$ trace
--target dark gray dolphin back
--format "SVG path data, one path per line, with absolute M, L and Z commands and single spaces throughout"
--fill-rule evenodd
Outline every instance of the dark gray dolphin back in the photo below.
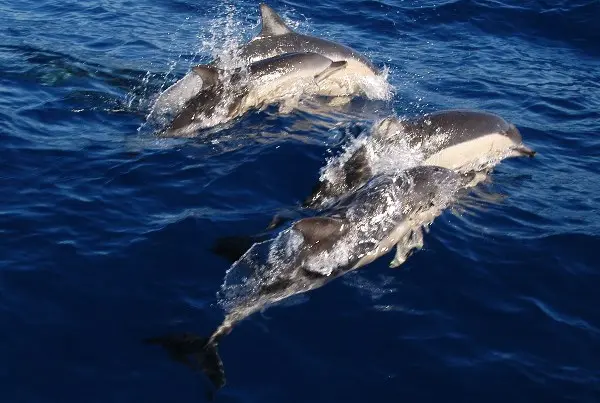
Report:
M 232 114 L 236 107 L 246 94 L 246 88 L 237 89 L 231 93 L 227 93 L 228 89 L 220 82 L 214 85 L 204 88 L 195 96 L 187 102 L 179 113 L 175 117 L 167 129 L 169 131 L 176 131 L 184 128 L 194 123 L 196 120 L 201 121 L 201 119 L 213 116 L 218 107 L 223 107 L 227 111 L 228 115 Z M 224 106 L 223 103 L 227 94 L 228 103 Z
M 426 141 L 436 135 L 447 134 L 447 139 L 443 144 L 444 148 L 451 146 L 493 133 L 505 134 L 521 143 L 520 135 L 514 125 L 509 123 L 501 117 L 491 113 L 480 111 L 456 110 L 448 110 L 427 114 L 423 116 L 400 122 L 405 132 L 400 135 L 404 135 L 409 144 L 413 146 L 423 141 Z
M 204 88 L 195 96 L 186 103 L 183 108 L 175 117 L 168 128 L 168 130 L 176 131 L 185 128 L 194 122 L 199 115 L 209 115 L 213 113 L 221 100 L 222 99 L 219 95 L 219 87 L 215 86 L 211 86 L 208 88 Z
M 292 226 L 303 235 L 304 241 L 306 243 L 312 245 L 323 242 L 333 237 L 342 232 L 343 224 L 341 220 L 330 218 L 314 217 L 299 220 Z
M 335 61 L 354 59 L 365 65 L 374 73 L 378 73 L 378 69 L 365 57 L 347 46 L 322 39 L 292 32 L 287 34 L 257 39 L 245 45 L 240 54 L 241 57 L 251 63 L 258 60 L 287 53 L 299 53 L 312 52 L 321 54 Z
M 339 239 L 342 236 L 346 233 L 348 228 L 343 220 L 339 218 L 323 217 L 312 217 L 302 219 L 293 224 L 293 228 L 297 231 L 301 233 L 304 240 L 304 246 L 298 256 L 300 261 L 308 254 L 314 254 L 325 250 L 329 250 Z
M 452 196 L 465 184 L 472 180 L 474 175 L 463 175 L 455 172 L 449 169 L 437 166 L 417 166 L 406 171 L 396 179 L 396 184 L 401 190 L 403 198 L 404 211 L 409 214 L 424 210 L 437 203 L 443 198 L 448 196 Z

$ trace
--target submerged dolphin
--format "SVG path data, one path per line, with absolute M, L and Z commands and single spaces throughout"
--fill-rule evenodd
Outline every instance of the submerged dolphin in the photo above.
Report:
M 304 206 L 314 208 L 322 206 L 329 200 L 333 199 L 365 183 L 373 174 L 369 147 L 384 151 L 389 148 L 400 144 L 419 151 L 422 155 L 419 165 L 435 165 L 463 172 L 472 171 L 481 172 L 491 168 L 505 158 L 521 156 L 532 156 L 536 153 L 524 145 L 519 130 L 513 125 L 497 115 L 480 111 L 455 110 L 437 112 L 406 120 L 401 120 L 395 117 L 386 118 L 374 125 L 367 145 L 362 145 L 343 160 L 343 164 L 337 168 L 334 179 L 322 178 L 308 198 L 304 201 Z
M 205 86 L 199 93 L 186 103 L 182 110 L 174 119 L 168 129 L 169 134 L 188 134 L 199 128 L 204 128 L 228 121 L 242 115 L 251 109 L 264 107 L 278 102 L 288 108 L 304 94 L 324 85 L 323 81 L 333 74 L 347 66 L 347 62 L 343 61 L 334 62 L 327 57 L 314 53 L 289 53 L 257 61 L 251 64 L 245 69 L 239 69 L 234 72 L 223 71 L 209 65 L 201 65 L 193 68 L 193 72 L 202 78 Z
M 465 183 L 472 179 L 443 168 L 431 166 L 412 168 L 396 176 L 388 175 L 377 175 L 361 188 L 343 198 L 324 215 L 298 220 L 272 240 L 256 244 L 228 270 L 222 287 L 220 304 L 227 312 L 221 325 L 205 340 L 187 333 L 181 336 L 169 336 L 146 339 L 148 343 L 161 345 L 167 349 L 173 357 L 190 365 L 196 365 L 204 371 L 218 389 L 225 384 L 225 376 L 222 362 L 217 351 L 218 344 L 224 336 L 230 333 L 236 324 L 265 307 L 292 296 L 315 289 L 348 272 L 362 267 L 390 251 L 398 243 L 395 261 L 404 261 L 413 247 L 420 246 L 421 228 L 427 225 L 455 200 Z
M 381 72 L 367 58 L 354 50 L 341 44 L 316 37 L 297 33 L 288 27 L 280 16 L 266 4 L 261 4 L 260 8 L 262 29 L 259 34 L 236 50 L 235 54 L 239 65 L 244 66 L 266 59 L 288 53 L 316 53 L 335 61 L 347 61 L 347 68 L 328 77 L 326 84 L 315 89 L 315 95 L 332 96 L 348 96 L 363 92 L 364 84 L 361 80 L 378 77 Z M 182 106 L 203 88 L 203 80 L 191 71 L 181 79 L 165 90 L 155 101 L 153 109 L 159 113 L 176 110 Z M 208 65 L 225 69 L 229 66 L 223 66 L 220 58 L 216 58 Z

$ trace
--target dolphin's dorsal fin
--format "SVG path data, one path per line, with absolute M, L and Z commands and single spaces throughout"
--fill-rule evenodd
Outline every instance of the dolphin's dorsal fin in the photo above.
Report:
M 343 220 L 325 217 L 312 217 L 303 219 L 295 223 L 293 227 L 302 234 L 305 242 L 309 244 L 314 244 L 335 238 L 342 234 L 345 230 Z
M 213 86 L 217 84 L 219 77 L 219 69 L 209 65 L 199 65 L 192 68 L 192 71 L 199 76 L 200 76 L 203 82 L 203 87 L 205 88 Z
M 263 2 L 260 6 L 261 19 L 262 23 L 262 28 L 260 33 L 257 37 L 266 37 L 282 35 L 292 32 L 292 30 L 287 26 L 282 18 L 270 7 Z

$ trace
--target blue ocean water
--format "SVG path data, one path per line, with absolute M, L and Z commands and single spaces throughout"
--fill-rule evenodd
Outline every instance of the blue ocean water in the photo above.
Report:
M 536 158 L 504 160 L 481 191 L 478 206 L 461 213 L 447 212 L 435 221 L 422 249 L 397 270 L 390 270 L 386 258 L 302 297 L 250 317 L 222 342 L 221 350 L 229 382 L 216 398 L 222 401 L 300 402 L 371 401 L 600 402 L 600 223 L 600 57 L 599 2 L 595 0 L 402 0 L 276 1 L 269 3 L 300 31 L 339 41 L 369 56 L 377 66 L 389 68 L 389 81 L 397 90 L 389 102 L 363 102 L 344 114 L 357 117 L 339 124 L 340 113 L 278 115 L 276 108 L 249 115 L 220 131 L 190 139 L 161 139 L 144 125 L 155 96 L 195 64 L 207 60 L 233 40 L 247 39 L 258 30 L 258 3 L 240 0 L 211 4 L 193 0 L 35 1 L 0 1 L 0 374 L 1 402 L 187 402 L 206 401 L 207 380 L 170 359 L 164 351 L 141 343 L 145 337 L 184 331 L 208 335 L 223 318 L 215 299 L 229 263 L 210 250 L 219 237 L 260 232 L 277 211 L 296 208 L 311 190 L 327 157 L 338 154 L 350 135 L 363 131 L 372 117 L 393 112 L 401 116 L 452 108 L 472 108 L 492 111 L 515 123 L 529 146 L 539 152 Z

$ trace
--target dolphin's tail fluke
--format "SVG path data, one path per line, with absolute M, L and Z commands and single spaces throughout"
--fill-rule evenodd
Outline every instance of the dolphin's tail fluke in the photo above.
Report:
M 159 345 L 166 349 L 172 358 L 177 361 L 181 362 L 195 370 L 201 370 L 210 379 L 217 391 L 225 385 L 226 380 L 222 361 L 217 351 L 218 342 L 214 337 L 208 338 L 202 338 L 190 333 L 179 334 L 150 338 L 144 340 L 147 344 Z

